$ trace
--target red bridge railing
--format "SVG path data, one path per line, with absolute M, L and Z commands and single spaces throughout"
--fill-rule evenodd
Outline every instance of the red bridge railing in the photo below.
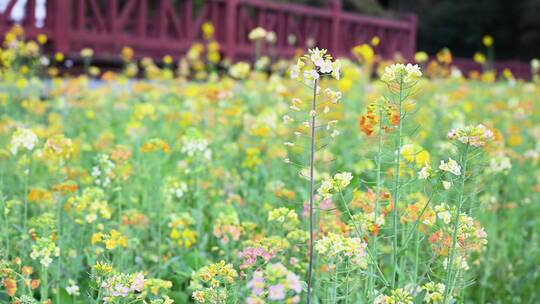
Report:
M 291 57 L 297 50 L 315 46 L 329 49 L 334 56 L 350 56 L 352 47 L 370 41 L 375 35 L 382 41 L 375 51 L 386 59 L 398 52 L 411 61 L 416 48 L 416 17 L 412 15 L 404 16 L 400 19 L 379 18 L 344 12 L 340 0 L 327 0 L 326 8 L 318 8 L 301 5 L 277 3 L 270 0 L 205 0 L 203 6 L 196 9 L 192 0 L 177 1 L 175 5 L 172 0 L 46 0 L 44 9 L 46 17 L 40 21 L 36 13 L 36 8 L 43 5 L 43 0 L 27 0 L 23 10 L 24 19 L 18 21 L 25 29 L 27 36 L 32 38 L 41 33 L 45 34 L 50 38 L 46 48 L 49 52 L 60 51 L 75 58 L 82 48 L 88 47 L 94 50 L 98 60 L 118 60 L 122 47 L 131 46 L 138 57 L 149 56 L 159 60 L 165 55 L 171 55 L 176 58 L 184 54 L 195 41 L 202 40 L 201 25 L 208 20 L 215 25 L 215 38 L 221 44 L 225 57 L 234 60 L 252 58 L 256 49 L 247 36 L 253 28 L 259 26 L 276 33 L 276 43 L 272 48 L 273 55 Z M 517 61 L 495 62 L 494 67 L 499 71 L 507 67 L 518 77 L 531 78 L 528 64 Z M 13 26 L 12 13 L 19 0 L 8 0 L 5 8 L 0 13 L 0 37 Z M 470 60 L 456 59 L 454 63 L 466 73 L 472 70 L 481 70 L 481 66 Z M 293 34 L 295 42 L 291 44 L 288 37 Z
M 37 21 L 35 12 L 36 0 L 27 0 L 22 24 L 30 37 L 43 33 L 49 37 L 48 49 L 52 51 L 61 51 L 67 54 L 76 54 L 81 48 L 88 47 L 94 49 L 96 56 L 103 58 L 117 58 L 122 47 L 127 46 L 133 47 L 137 55 L 159 58 L 166 54 L 177 56 L 184 54 L 193 42 L 201 39 L 202 35 L 200 28 L 204 22 L 211 21 L 216 29 L 216 39 L 221 45 L 226 57 L 233 59 L 253 57 L 254 47 L 247 34 L 254 28 L 260 26 L 276 33 L 275 53 L 279 56 L 290 56 L 299 48 L 311 47 L 310 40 L 320 47 L 327 48 L 336 56 L 348 56 L 353 46 L 368 41 L 376 35 L 382 40 L 376 52 L 388 58 L 398 51 L 407 58 L 412 58 L 416 45 L 416 17 L 407 16 L 400 20 L 377 18 L 344 12 L 339 0 L 329 0 L 326 9 L 293 4 L 283 4 L 265 0 L 205 0 L 203 6 L 194 11 L 193 0 L 185 0 L 175 4 L 170 0 L 46 0 L 46 17 L 41 27 L 36 26 Z M 4 33 L 12 26 L 11 13 L 18 0 L 10 0 L 5 10 L 0 13 L 0 34 Z M 291 45 L 288 38 L 290 34 L 295 35 L 296 41 Z

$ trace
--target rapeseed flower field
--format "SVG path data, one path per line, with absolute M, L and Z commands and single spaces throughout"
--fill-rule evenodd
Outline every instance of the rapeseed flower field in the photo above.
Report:
M 169 55 L 159 64 L 147 58 L 137 62 L 132 48 L 123 48 L 124 69 L 118 72 L 102 71 L 92 64 L 93 50 L 80 51 L 85 71 L 77 76 L 66 76 L 64 54 L 46 57 L 40 52 L 46 36 L 30 42 L 18 27 L 7 34 L 0 55 L 0 303 L 15 303 L 475 303 L 538 303 L 540 282 L 540 82 L 536 75 L 532 80 L 515 79 L 509 71 L 498 76 L 489 69 L 489 57 L 474 55 L 487 69 L 465 76 L 451 66 L 451 52 L 446 49 L 433 58 L 418 52 L 415 63 L 381 60 L 368 43 L 352 49 L 357 59 L 334 58 L 324 49 L 301 50 L 295 58 L 277 60 L 261 55 L 253 65 L 246 62 L 228 63 L 221 58 L 211 24 L 204 24 L 205 42 L 194 45 L 178 63 Z M 263 41 L 269 35 L 259 28 L 250 37 Z M 538 75 L 539 62 L 534 61 L 530 68 Z M 494 43 L 486 37 L 487 48 Z

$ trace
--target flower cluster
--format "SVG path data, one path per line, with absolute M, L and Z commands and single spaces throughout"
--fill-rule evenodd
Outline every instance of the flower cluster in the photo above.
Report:
M 454 139 L 464 144 L 468 144 L 474 147 L 481 147 L 493 140 L 494 136 L 493 131 L 486 127 L 482 124 L 475 126 L 468 126 L 451 130 L 447 135 L 449 139 L 454 140 Z
M 240 223 L 238 215 L 236 211 L 230 209 L 225 212 L 220 212 L 217 218 L 214 223 L 213 233 L 222 243 L 227 244 L 231 240 L 238 241 L 244 230 Z
M 188 191 L 188 187 L 186 183 L 180 180 L 178 177 L 174 176 L 170 176 L 165 178 L 163 187 L 165 196 L 167 200 L 167 201 L 171 202 L 175 200 L 181 199 L 186 193 Z
M 442 283 L 429 282 L 427 283 L 420 288 L 425 291 L 424 302 L 427 303 L 431 303 L 435 304 L 438 303 L 442 303 L 444 299 L 443 295 L 445 290 L 445 285 Z
M 230 287 L 234 285 L 234 281 L 238 274 L 231 264 L 227 264 L 223 261 L 206 266 L 200 269 L 193 275 L 190 287 L 193 291 L 192 298 L 198 303 L 227 303 L 227 300 L 231 294 Z
M 280 207 L 282 208 L 278 208 L 271 210 L 268 214 L 268 221 L 277 223 L 286 230 L 291 230 L 298 227 L 300 223 L 297 213 L 293 210 L 289 209 L 285 207 Z
M 330 198 L 334 193 L 338 193 L 348 186 L 353 178 L 352 174 L 349 172 L 336 173 L 332 179 L 332 177 L 328 177 L 323 180 L 320 187 L 319 186 L 318 193 L 325 199 Z
M 19 149 L 23 148 L 29 151 L 33 150 L 38 141 L 38 137 L 36 135 L 32 130 L 23 128 L 18 128 L 12 136 L 10 144 L 10 150 L 13 155 L 16 155 Z
M 345 260 L 349 260 L 353 264 L 358 266 L 361 268 L 366 268 L 367 266 L 366 248 L 367 244 L 361 239 L 356 237 L 350 237 L 339 235 L 340 234 L 329 233 L 328 235 L 323 237 L 315 243 L 315 249 L 318 253 L 326 258 L 331 262 L 334 260 L 334 263 L 339 262 L 345 262 Z
M 332 57 L 328 54 L 326 49 L 321 49 L 315 48 L 309 50 L 309 54 L 305 55 L 298 60 L 297 64 L 292 67 L 290 71 L 291 77 L 293 79 L 298 79 L 303 71 L 303 79 L 306 84 L 313 86 L 315 81 L 318 80 L 321 75 L 329 75 L 338 80 L 340 79 L 340 71 L 341 65 L 339 61 L 332 61 Z
M 431 160 L 429 152 L 417 144 L 412 143 L 410 144 L 406 144 L 402 146 L 400 151 L 401 155 L 406 161 L 414 164 L 417 168 L 421 168 L 429 164 Z
M 381 294 L 375 299 L 374 304 L 413 304 L 413 296 L 406 290 L 402 288 L 398 288 L 390 291 L 390 294 L 388 295 Z
M 112 212 L 105 197 L 103 189 L 95 187 L 89 187 L 84 189 L 81 195 L 70 196 L 64 206 L 65 210 L 73 212 L 84 219 L 85 222 L 90 223 L 94 222 L 99 218 L 106 219 L 110 219 L 112 215 Z M 82 221 L 78 218 L 77 222 L 82 225 Z
M 299 277 L 294 273 L 290 271 L 281 263 L 276 263 L 274 264 L 269 264 L 262 270 L 258 270 L 253 273 L 251 279 L 246 285 L 251 291 L 251 295 L 246 299 L 246 303 L 251 304 L 259 304 L 283 301 L 287 303 L 300 303 L 300 294 L 302 289 Z
M 114 171 L 115 167 L 115 163 L 111 160 L 108 154 L 102 153 L 104 154 L 99 154 L 96 158 L 96 165 L 92 169 L 91 175 L 94 179 L 94 183 L 98 186 L 103 186 L 101 187 L 107 188 L 111 185 L 111 181 L 115 178 Z
M 267 251 L 265 248 L 257 246 L 250 247 L 245 248 L 237 253 L 238 258 L 242 260 L 242 264 L 240 265 L 240 269 L 246 269 L 251 267 L 257 263 L 259 257 L 263 259 L 261 260 L 265 263 L 269 262 L 271 258 L 275 256 L 274 250 Z
M 185 212 L 178 215 L 173 214 L 171 217 L 171 221 L 168 225 L 171 230 L 169 234 L 170 238 L 180 247 L 189 248 L 194 245 L 197 241 L 197 234 L 192 227 L 195 222 L 192 216 L 188 213 Z
M 61 158 L 65 159 L 70 158 L 74 151 L 73 145 L 73 141 L 69 138 L 65 137 L 62 133 L 51 137 L 45 142 L 44 149 L 44 153 L 47 155 Z
M 408 65 L 400 64 L 392 64 L 394 65 L 387 66 L 384 70 L 384 72 L 381 78 L 382 81 L 388 83 L 394 83 L 401 84 L 405 86 L 409 86 L 413 84 L 419 80 L 422 75 L 419 65 L 406 64 Z
M 154 138 L 147 142 L 143 144 L 143 145 L 140 150 L 143 153 L 150 153 L 159 151 L 163 151 L 164 153 L 169 154 L 171 150 L 168 143 L 165 141 L 159 138 Z
M 52 262 L 52 258 L 60 256 L 60 248 L 58 248 L 53 240 L 49 237 L 39 237 L 36 241 L 32 246 L 32 251 L 29 256 L 34 260 L 39 260 L 41 265 L 45 267 L 45 268 L 49 267 Z
M 237 79 L 241 79 L 246 78 L 249 74 L 250 70 L 250 66 L 249 63 L 243 62 L 239 62 L 233 65 L 232 65 L 230 69 L 229 70 L 229 74 L 233 77 Z
M 459 216 L 459 222 L 460 224 L 457 231 L 457 252 L 466 257 L 472 252 L 481 252 L 487 243 L 487 235 L 483 227 L 469 215 L 465 213 L 461 213 Z M 452 241 L 451 237 L 453 232 L 452 228 L 449 224 L 454 220 L 457 211 L 455 206 L 450 207 L 446 204 L 438 204 L 433 209 L 437 218 L 443 222 L 439 225 L 434 224 L 433 227 L 438 229 L 429 235 L 428 239 L 434 251 L 439 255 L 446 256 L 450 249 Z M 464 259 L 462 265 L 466 265 L 465 261 Z
M 127 298 L 131 296 L 136 296 L 135 293 L 139 293 L 143 290 L 146 281 L 142 273 L 137 273 L 133 274 L 116 274 L 109 277 L 102 285 L 105 291 L 105 302 L 112 302 L 116 298 Z
M 182 139 L 181 152 L 184 153 L 190 157 L 199 156 L 203 159 L 210 160 L 212 155 L 212 151 L 210 149 L 208 140 L 201 138 L 195 134 L 189 134 Z
M 111 265 L 101 262 L 97 262 L 92 268 L 92 277 L 97 286 L 101 291 L 104 303 L 124 303 L 128 302 L 166 304 L 171 304 L 174 302 L 166 295 L 161 296 L 159 293 L 172 287 L 172 282 L 153 278 L 146 278 L 144 272 L 126 273 L 122 273 L 115 270 Z
M 124 247 L 125 249 L 128 245 L 127 238 L 122 234 L 115 229 L 111 229 L 108 234 L 99 232 L 92 235 L 91 240 L 93 244 L 103 243 L 108 250 L 113 250 L 119 247 Z
M 439 169 L 443 171 L 448 172 L 454 175 L 459 176 L 461 175 L 461 168 L 459 164 L 454 160 L 451 158 L 449 158 L 448 162 L 446 162 L 442 160 L 440 162 Z

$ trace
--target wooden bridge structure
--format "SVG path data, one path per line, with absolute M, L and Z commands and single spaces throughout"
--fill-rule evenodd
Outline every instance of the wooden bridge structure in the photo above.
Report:
M 174 1 L 170 0 L 52 0 L 41 1 L 26 0 L 23 19 L 19 21 L 30 38 L 42 33 L 49 37 L 48 50 L 74 54 L 84 47 L 92 48 L 98 57 L 118 57 L 122 47 L 131 46 L 137 55 L 159 58 L 166 54 L 176 56 L 184 54 L 194 42 L 202 39 L 201 25 L 209 20 L 215 27 L 215 38 L 221 45 L 225 56 L 232 60 L 253 56 L 254 48 L 247 36 L 252 29 L 259 26 L 276 33 L 275 53 L 279 56 L 290 56 L 299 48 L 309 47 L 310 41 L 321 47 L 326 48 L 336 56 L 348 56 L 353 46 L 369 41 L 375 35 L 382 41 L 376 52 L 388 57 L 397 52 L 411 59 L 416 49 L 416 17 L 411 15 L 398 19 L 385 19 L 344 12 L 339 0 L 329 0 L 325 8 L 318 8 L 294 4 L 277 3 L 270 0 L 204 0 L 202 7 L 194 7 L 193 0 Z M 6 32 L 14 22 L 11 17 L 14 8 L 19 0 L 4 0 L 8 2 L 0 17 L 0 34 Z M 46 15 L 43 21 L 36 18 L 36 6 L 44 4 Z M 289 38 L 292 33 L 295 37 L 293 44 Z
M 16 22 L 24 27 L 27 37 L 33 38 L 40 34 L 47 34 L 48 42 L 44 49 L 49 52 L 62 52 L 72 58 L 77 58 L 81 49 L 90 48 L 94 50 L 96 60 L 106 61 L 119 61 L 121 49 L 125 46 L 133 47 L 137 58 L 148 56 L 158 60 L 167 55 L 177 58 L 185 54 L 194 42 L 202 40 L 201 25 L 209 20 L 215 26 L 215 38 L 220 44 L 224 56 L 230 60 L 251 59 L 255 52 L 253 42 L 248 39 L 249 31 L 259 26 L 276 34 L 276 43 L 272 48 L 275 55 L 285 57 L 293 55 L 297 50 L 315 46 L 328 49 L 335 56 L 351 56 L 351 49 L 358 44 L 369 42 L 375 36 L 381 38 L 375 52 L 387 59 L 398 53 L 412 62 L 416 48 L 417 18 L 413 15 L 404 15 L 395 19 L 374 17 L 343 11 L 340 0 L 328 0 L 325 8 L 286 3 L 278 3 L 271 0 L 205 0 L 197 8 L 193 0 L 0 0 L 5 6 L 0 8 L 0 37 Z M 513 60 L 512 62 L 496 62 L 494 66 L 498 71 L 508 67 L 516 75 L 523 78 L 530 78 L 530 70 L 527 64 Z M 480 66 L 469 60 L 460 59 L 453 62 L 466 72 L 473 69 L 479 70 Z M 25 3 L 21 20 L 13 20 L 13 11 L 21 1 Z M 295 36 L 294 43 L 289 38 L 290 34 Z

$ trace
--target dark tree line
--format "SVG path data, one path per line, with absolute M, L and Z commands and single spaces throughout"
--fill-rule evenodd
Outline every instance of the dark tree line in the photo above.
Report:
M 415 1 L 407 0 L 388 0 L 381 2 L 386 9 L 397 11 L 411 11 L 419 15 L 418 44 L 420 48 L 432 53 L 445 46 L 449 47 L 458 56 L 471 56 L 476 51 L 482 50 L 482 37 L 487 34 L 491 35 L 495 41 L 495 56 L 500 59 L 517 58 L 525 60 L 540 56 L 540 0 L 419 0 Z
M 482 37 L 487 34 L 491 35 L 495 41 L 495 52 L 496 58 L 503 59 L 519 58 L 525 60 L 540 56 L 540 0 L 341 0 L 343 5 L 344 9 L 373 15 L 388 16 L 409 12 L 417 14 L 419 18 L 418 48 L 433 54 L 444 47 L 449 47 L 456 56 L 465 57 L 470 57 L 477 51 L 483 51 Z M 316 6 L 326 6 L 329 0 L 273 0 L 275 1 L 304 4 Z M 202 3 L 206 0 L 198 0 Z

